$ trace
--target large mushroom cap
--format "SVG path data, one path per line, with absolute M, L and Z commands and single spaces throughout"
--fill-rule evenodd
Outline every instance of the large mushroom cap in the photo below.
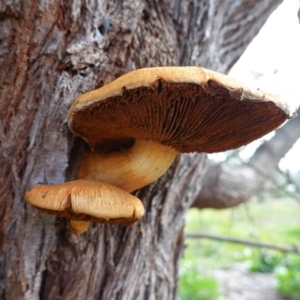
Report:
M 27 192 L 25 196 L 26 200 L 34 206 L 48 213 L 68 218 L 72 220 L 85 221 L 90 221 L 104 223 L 125 223 L 132 224 L 143 216 L 144 212 L 143 206 L 140 200 L 134 196 L 116 187 L 99 182 L 83 180 L 76 180 L 65 183 L 54 185 L 37 185 Z
M 275 96 L 256 90 L 251 89 L 227 76 L 199 67 L 160 67 L 136 70 L 124 75 L 99 89 L 82 95 L 73 104 L 68 113 L 69 126 L 73 133 L 85 139 L 94 150 L 108 148 L 117 143 L 131 143 L 134 139 L 152 140 L 174 148 L 180 152 L 190 152 L 194 151 L 211 153 L 240 147 L 266 134 L 281 125 L 291 114 L 286 103 Z

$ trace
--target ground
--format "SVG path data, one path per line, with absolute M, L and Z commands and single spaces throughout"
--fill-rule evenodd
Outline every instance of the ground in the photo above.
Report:
M 215 269 L 209 272 L 209 274 L 215 277 L 219 283 L 220 290 L 223 296 L 222 300 L 286 300 L 290 299 L 282 296 L 277 293 L 275 288 L 276 282 L 274 275 L 270 274 L 256 273 L 250 273 L 246 271 L 230 268 L 228 269 Z

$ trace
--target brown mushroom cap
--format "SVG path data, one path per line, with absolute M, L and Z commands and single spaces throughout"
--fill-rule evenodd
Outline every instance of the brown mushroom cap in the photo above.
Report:
M 287 104 L 275 96 L 257 90 L 251 89 L 229 77 L 200 67 L 159 67 L 136 70 L 122 76 L 114 81 L 99 89 L 82 95 L 73 104 L 68 113 L 68 123 L 72 132 L 86 140 L 94 150 L 126 146 L 132 143 L 135 139 L 150 140 L 169 146 L 180 152 L 190 152 L 194 151 L 211 153 L 240 147 L 270 132 L 282 124 L 286 119 L 292 117 Z
M 25 197 L 27 201 L 36 207 L 46 212 L 68 218 L 72 220 L 97 222 L 104 223 L 126 223 L 131 224 L 140 219 L 144 213 L 144 209 L 140 200 L 134 196 L 116 187 L 98 182 L 83 180 L 76 180 L 70 182 L 54 185 L 38 185 L 34 187 L 26 193 Z

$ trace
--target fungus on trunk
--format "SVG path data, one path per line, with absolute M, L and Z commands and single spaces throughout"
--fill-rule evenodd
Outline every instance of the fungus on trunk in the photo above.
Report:
M 106 182 L 131 192 L 149 184 L 165 173 L 179 152 L 218 152 L 241 147 L 273 130 L 292 116 L 285 102 L 275 96 L 256 90 L 251 89 L 225 75 L 221 74 L 199 67 L 158 67 L 141 69 L 128 73 L 101 88 L 82 95 L 73 103 L 68 113 L 68 121 L 69 127 L 74 134 L 81 137 L 90 145 L 91 151 L 87 150 L 79 170 L 79 178 Z
M 68 113 L 68 122 L 70 130 L 76 135 L 84 139 L 89 145 L 92 150 L 86 150 L 78 174 L 79 179 L 89 180 L 107 183 L 120 188 L 129 193 L 151 183 L 164 174 L 170 166 L 179 152 L 218 152 L 240 147 L 272 131 L 292 116 L 286 103 L 275 96 L 256 90 L 251 89 L 225 75 L 198 67 L 159 67 L 140 69 L 126 74 L 99 89 L 81 95 L 72 105 Z M 76 219 L 70 226 L 81 226 L 80 219 Z M 106 218 L 100 218 L 103 222 L 107 223 Z M 144 210 L 140 210 L 140 217 Z
M 113 186 L 99 182 L 84 180 L 76 180 L 65 183 L 54 185 L 37 185 L 27 192 L 25 196 L 27 201 L 37 208 L 50 214 L 53 214 L 70 219 L 70 226 L 74 233 L 79 234 L 86 230 L 89 222 L 95 222 L 111 224 L 120 223 L 131 225 L 141 218 L 144 213 L 143 205 L 139 199 L 123 190 Z

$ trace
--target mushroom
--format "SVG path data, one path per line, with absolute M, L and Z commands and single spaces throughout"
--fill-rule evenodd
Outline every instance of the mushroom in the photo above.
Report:
M 70 130 L 89 144 L 91 150 L 86 150 L 78 172 L 78 180 L 60 185 L 50 186 L 43 185 L 35 187 L 26 194 L 27 201 L 45 211 L 72 219 L 70 226 L 78 233 L 86 229 L 89 221 L 107 223 L 133 223 L 143 215 L 144 209 L 139 199 L 132 200 L 129 193 L 151 183 L 164 174 L 170 166 L 179 152 L 218 152 L 240 147 L 264 135 L 278 127 L 292 115 L 286 103 L 275 96 L 249 88 L 227 76 L 199 67 L 161 67 L 136 70 L 124 75 L 99 89 L 81 95 L 72 105 L 68 113 L 68 122 Z M 112 185 L 124 190 L 122 196 L 117 196 L 113 191 L 113 200 L 109 200 L 112 189 L 101 182 Z
M 140 200 L 136 197 L 116 187 L 104 183 L 86 180 L 77 180 L 55 185 L 37 185 L 27 192 L 25 196 L 26 200 L 34 206 L 42 211 L 64 217 L 70 219 L 70 227 L 74 233 L 79 234 L 86 230 L 90 221 L 111 224 L 118 223 L 133 224 L 143 216 L 144 212 L 144 208 Z
M 86 150 L 78 175 L 79 179 L 94 180 L 108 183 L 131 192 L 149 184 L 165 173 L 179 152 L 217 152 L 237 148 L 263 136 L 282 124 L 288 118 L 292 117 L 287 104 L 275 96 L 257 90 L 251 89 L 225 75 L 198 67 L 158 67 L 141 69 L 128 73 L 101 88 L 82 95 L 73 103 L 68 113 L 68 121 L 69 127 L 74 134 L 81 137 L 90 145 L 91 151 Z

